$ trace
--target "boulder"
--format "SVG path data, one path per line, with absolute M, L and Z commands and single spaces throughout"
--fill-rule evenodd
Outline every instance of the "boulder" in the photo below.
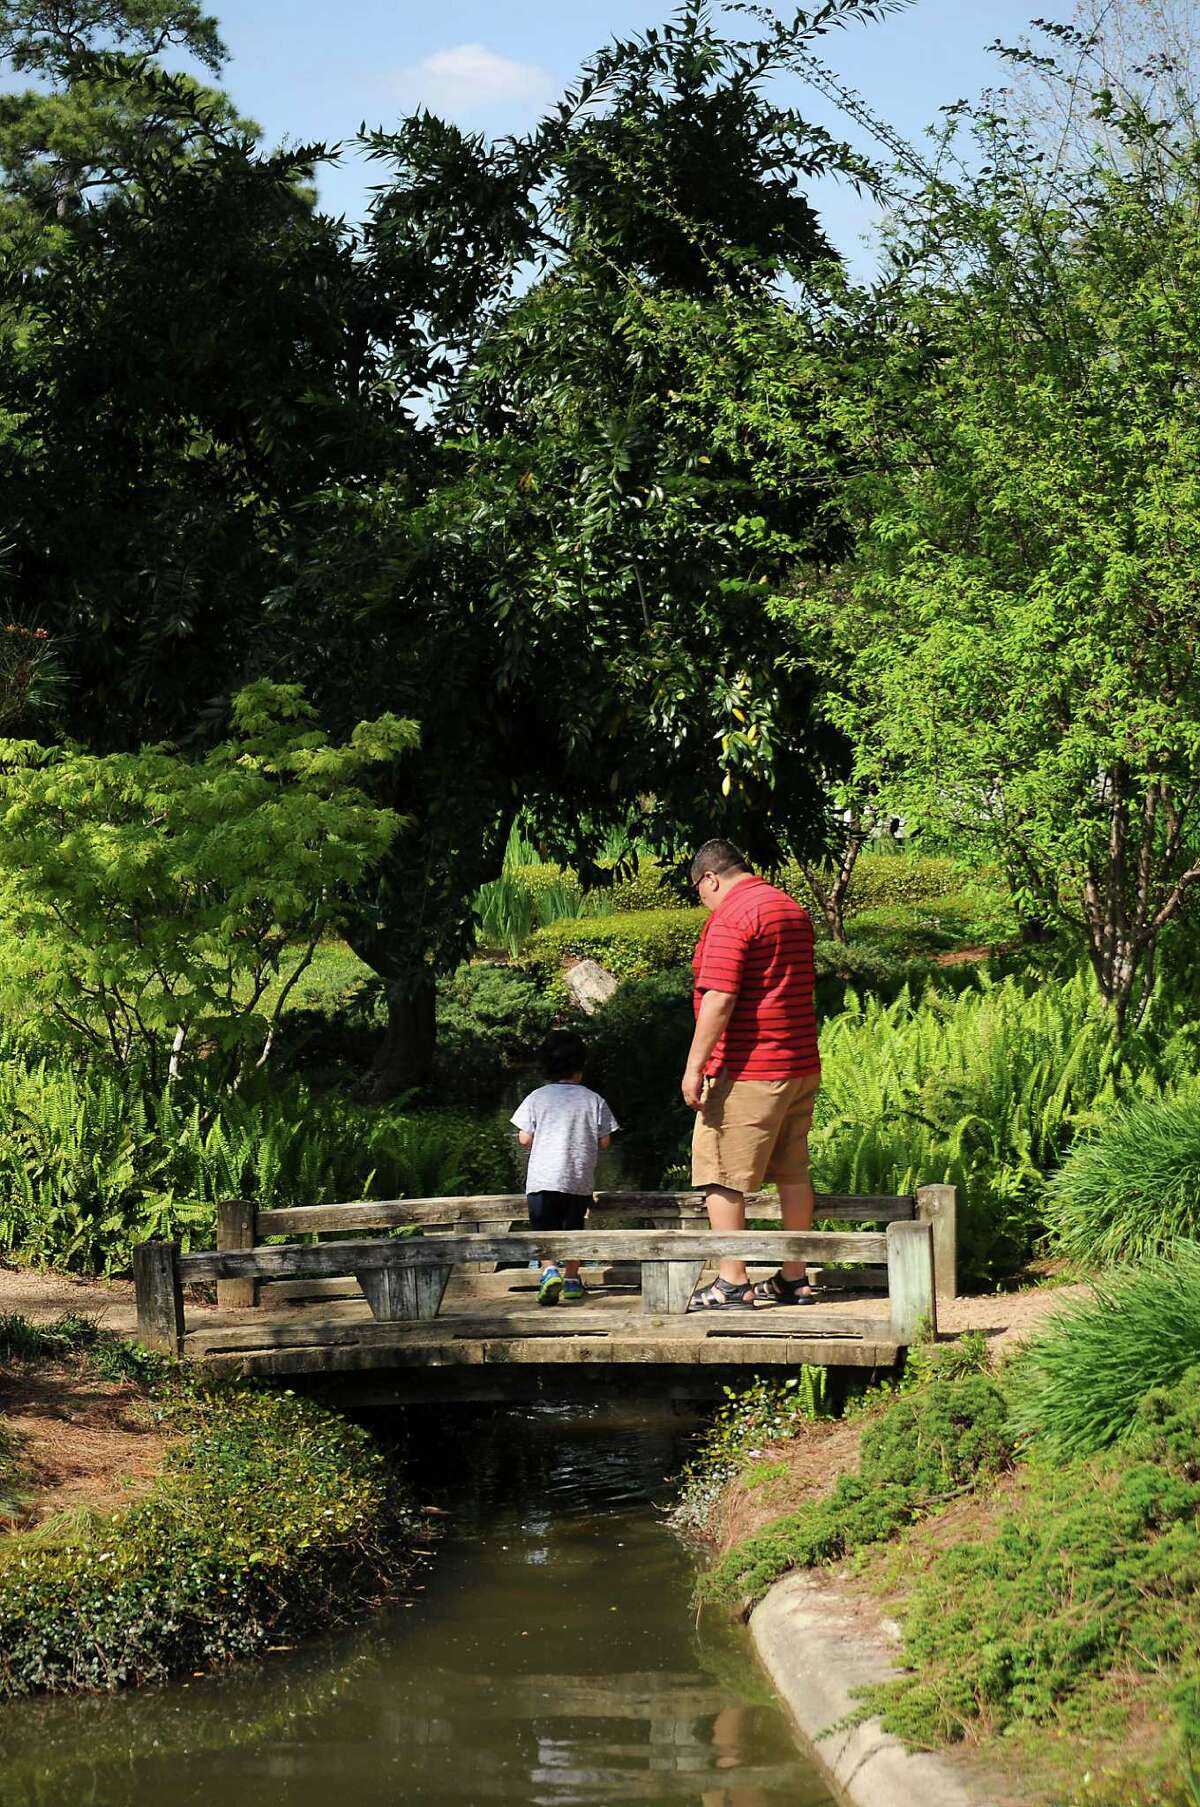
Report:
M 611 999 L 618 987 L 618 979 L 595 960 L 583 958 L 574 962 L 564 973 L 564 982 L 572 1002 L 589 1016 Z

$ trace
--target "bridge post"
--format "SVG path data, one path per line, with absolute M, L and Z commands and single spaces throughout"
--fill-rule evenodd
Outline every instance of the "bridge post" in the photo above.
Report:
M 179 1243 L 154 1240 L 136 1245 L 133 1250 L 133 1265 L 137 1310 L 137 1339 L 151 1350 L 179 1359 L 182 1349 L 184 1326 L 183 1298 L 178 1263 Z
M 257 1205 L 252 1201 L 234 1200 L 217 1203 L 216 1248 L 221 1251 L 254 1249 L 257 1239 Z M 256 1306 L 258 1302 L 258 1287 L 255 1279 L 218 1279 L 217 1284 L 217 1303 L 221 1308 L 233 1309 Z
M 887 1224 L 886 1241 L 889 1305 L 892 1333 L 897 1343 L 907 1346 L 913 1344 L 923 1319 L 927 1323 L 930 1334 L 937 1336 L 932 1227 L 926 1222 L 899 1220 Z
M 916 1189 L 916 1220 L 930 1225 L 932 1231 L 935 1289 L 938 1300 L 953 1300 L 957 1295 L 957 1190 L 954 1185 L 931 1184 Z

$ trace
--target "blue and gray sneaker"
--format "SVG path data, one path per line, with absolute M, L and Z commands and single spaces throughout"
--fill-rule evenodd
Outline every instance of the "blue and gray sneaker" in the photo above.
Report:
M 588 1291 L 580 1277 L 565 1277 L 562 1287 L 562 1303 L 567 1304 L 577 1304 L 582 1303 Z
M 545 1306 L 557 1305 L 563 1289 L 563 1276 L 555 1265 L 549 1265 L 543 1270 L 538 1289 L 538 1304 Z

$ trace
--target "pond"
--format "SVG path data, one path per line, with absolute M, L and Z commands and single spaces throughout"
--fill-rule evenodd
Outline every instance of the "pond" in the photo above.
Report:
M 618 1802 L 660 1807 L 831 1807 L 815 1766 L 801 1753 L 741 1630 L 710 1612 L 698 1626 L 688 1603 L 694 1564 L 661 1517 L 686 1446 L 687 1424 L 665 1409 L 616 1406 L 411 1414 L 409 1463 L 423 1502 L 439 1508 L 437 1553 L 411 1597 L 356 1630 L 230 1673 L 115 1698 L 31 1702 L 0 1710 L 0 1804 L 7 1807 L 324 1807 L 342 1797 L 354 1807 L 485 1807 L 614 1807 Z

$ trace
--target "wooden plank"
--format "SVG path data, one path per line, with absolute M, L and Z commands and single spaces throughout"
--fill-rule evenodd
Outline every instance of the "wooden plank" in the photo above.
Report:
M 933 1238 L 930 1224 L 915 1221 L 910 1223 L 896 1222 L 889 1225 L 886 1233 L 889 1305 L 892 1335 L 898 1343 L 908 1346 L 914 1341 L 922 1324 L 935 1336 L 937 1332 L 936 1305 L 933 1268 Z
M 184 1312 L 179 1263 L 179 1243 L 155 1240 L 136 1245 L 133 1250 L 133 1266 L 137 1312 L 137 1339 L 148 1348 L 175 1358 L 180 1355 L 184 1334 Z
M 258 1302 L 261 1309 L 269 1310 L 277 1306 L 316 1300 L 350 1299 L 361 1300 L 363 1295 L 354 1277 L 320 1279 L 268 1281 L 258 1283 Z
M 449 1223 L 495 1219 L 525 1220 L 527 1199 L 521 1194 L 371 1201 L 259 1211 L 258 1236 L 396 1227 L 412 1223 Z M 886 1222 L 914 1216 L 914 1195 L 816 1195 L 816 1216 L 846 1222 Z M 703 1196 L 697 1192 L 628 1192 L 602 1191 L 595 1194 L 592 1208 L 598 1212 L 672 1218 L 680 1213 L 695 1214 L 703 1209 Z M 775 1217 L 779 1212 L 778 1196 L 772 1192 L 747 1194 L 748 1215 Z
M 796 1260 L 870 1262 L 886 1259 L 886 1236 L 872 1232 L 702 1231 L 583 1231 L 575 1232 L 513 1232 L 498 1235 L 436 1236 L 259 1247 L 251 1251 L 210 1252 L 183 1256 L 180 1263 L 184 1282 L 225 1278 L 326 1276 L 387 1266 L 433 1266 L 483 1260 L 527 1262 L 537 1257 L 556 1260 L 609 1261 L 748 1259 L 764 1262 Z
M 257 1207 L 252 1201 L 230 1200 L 217 1203 L 216 1246 L 219 1250 L 252 1249 L 257 1243 Z M 217 1282 L 217 1303 L 226 1310 L 253 1307 L 257 1302 L 257 1282 L 252 1279 L 224 1279 Z
M 953 1185 L 931 1184 L 919 1188 L 916 1194 L 916 1220 L 930 1224 L 932 1232 L 935 1291 L 939 1301 L 948 1301 L 957 1297 L 957 1189 Z
M 641 1288 L 643 1311 L 653 1313 L 686 1313 L 692 1296 L 705 1264 L 701 1260 L 686 1261 L 647 1261 L 641 1265 Z
M 307 1317 L 265 1323 L 257 1316 L 239 1324 L 191 1330 L 184 1341 L 189 1354 L 242 1348 L 329 1347 L 355 1344 L 432 1345 L 500 1336 L 566 1338 L 581 1334 L 598 1335 L 653 1346 L 700 1342 L 714 1335 L 740 1330 L 743 1316 L 754 1334 L 856 1336 L 872 1340 L 891 1335 L 885 1317 L 825 1312 L 816 1307 L 774 1308 L 739 1315 L 739 1326 L 713 1323 L 712 1314 L 674 1314 L 655 1317 L 627 1309 L 612 1311 L 587 1305 L 550 1311 L 534 1309 L 500 1318 L 487 1313 L 440 1315 L 436 1320 L 398 1321 L 376 1320 L 360 1308 L 359 1315 L 312 1321 Z
M 396 1371 L 461 1370 L 464 1383 L 457 1395 L 466 1400 L 475 1396 L 471 1372 L 487 1369 L 479 1381 L 482 1397 L 504 1398 L 506 1363 L 512 1369 L 547 1367 L 564 1371 L 579 1359 L 564 1347 L 571 1342 L 581 1351 L 588 1339 L 574 1339 L 463 1340 L 448 1344 L 317 1347 L 214 1353 L 200 1358 L 207 1370 L 259 1378 Z M 601 1339 L 602 1362 L 592 1359 L 580 1365 L 606 1368 L 615 1381 L 619 1372 L 647 1365 L 664 1370 L 706 1368 L 726 1373 L 738 1367 L 793 1367 L 798 1363 L 866 1368 L 890 1367 L 897 1360 L 898 1345 L 889 1338 L 870 1341 L 806 1338 L 711 1339 L 699 1345 L 680 1345 L 686 1360 L 677 1364 L 668 1345 L 654 1351 L 632 1341 Z M 694 1359 L 697 1349 L 704 1355 L 700 1363 Z

